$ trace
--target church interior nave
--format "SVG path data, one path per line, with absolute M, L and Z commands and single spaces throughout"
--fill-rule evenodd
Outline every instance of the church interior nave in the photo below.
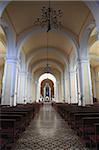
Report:
M 63 1 L 57 0 L 33 1 L 13 1 L 9 0 L 7 1 L 0 1 L 0 133 L 0 148 L 3 150 L 26 150 L 46 149 L 55 150 L 68 150 L 93 149 L 98 150 L 99 142 L 99 67 L 99 1 Z

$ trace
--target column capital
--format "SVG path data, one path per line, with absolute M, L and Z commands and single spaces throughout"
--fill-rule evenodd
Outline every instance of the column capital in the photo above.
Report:
M 89 62 L 89 58 L 81 58 L 76 60 L 78 61 L 76 62 L 81 63 L 88 63 Z
M 73 74 L 76 73 L 76 70 L 71 70 L 70 69 L 69 74 Z
M 14 64 L 12 63 L 17 64 L 18 60 L 19 59 L 8 58 L 8 57 L 5 59 L 6 63 Z
M 24 75 L 25 74 L 26 76 L 27 72 L 26 71 L 20 70 L 19 73 Z
M 33 78 L 33 77 L 32 73 L 28 72 L 27 73 L 28 78 L 32 80 Z

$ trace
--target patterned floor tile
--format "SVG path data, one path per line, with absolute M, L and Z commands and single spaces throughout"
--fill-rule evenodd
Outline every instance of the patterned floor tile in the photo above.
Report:
M 22 136 L 18 141 L 14 150 L 89 150 L 84 147 L 84 146 L 80 141 L 78 136 L 76 135 L 74 131 L 69 128 L 68 125 L 60 116 L 52 107 L 50 104 L 45 104 L 41 109 L 39 113 L 40 114 L 36 116 L 27 129 L 22 135 Z

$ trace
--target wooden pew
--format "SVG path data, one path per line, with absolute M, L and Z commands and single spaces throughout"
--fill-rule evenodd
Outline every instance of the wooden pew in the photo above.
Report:
M 16 119 L 0 119 L 1 124 L 0 133 L 0 137 L 4 139 L 5 139 L 7 146 L 7 147 L 11 147 L 12 145 L 12 143 L 14 143 L 16 139 L 17 133 L 16 127 L 15 122 L 16 124 Z
M 75 130 L 79 128 L 77 127 L 80 127 L 82 122 L 82 118 L 87 117 L 99 117 L 99 112 L 79 112 L 81 113 L 76 113 L 74 114 L 74 118 L 71 122 L 71 128 L 75 129 Z
M 79 127 L 78 131 L 80 136 L 81 136 L 85 143 L 85 144 L 89 144 L 90 142 L 90 134 L 91 136 L 94 132 L 94 128 L 93 127 L 95 123 L 99 123 L 99 117 L 85 117 L 83 118 L 82 119 L 82 127 Z
M 79 114 L 83 113 L 81 114 L 92 113 L 99 113 L 99 108 L 97 109 L 96 109 L 93 107 L 80 107 L 75 110 L 71 110 L 68 114 L 67 120 L 69 125 L 71 125 L 74 120 L 75 122 L 75 114 Z
M 5 139 L 4 139 L 0 137 L 0 150 L 6 150 L 7 148 L 6 147 L 6 143 Z
M 99 148 L 99 123 L 95 123 L 94 126 L 94 131 L 93 135 L 90 136 L 90 149 L 94 148 L 93 147 L 98 150 Z
M 1 111 L 0 117 L 1 127 L 0 129 L 1 133 L 1 138 L 7 140 L 5 141 L 6 145 L 5 146 L 3 142 L 2 141 L 1 139 L 0 148 L 2 145 L 3 149 L 5 147 L 3 146 L 12 147 L 12 145 L 19 137 L 19 136 L 25 129 L 29 124 L 32 119 L 34 118 L 35 114 L 39 111 L 41 106 L 43 105 L 35 103 L 33 104 L 20 105 L 13 107 L 4 106 L 0 107 Z
M 9 114 L 3 113 L 5 114 L 1 113 L 0 115 L 0 119 L 16 119 L 16 129 L 18 130 L 19 134 L 23 132 L 22 131 L 26 130 L 25 129 L 25 123 L 22 115 L 21 114 L 17 114 L 13 113 L 15 114 L 11 113 Z
M 27 112 L 21 112 L 13 111 L 10 111 L 6 112 L 1 112 L 2 114 L 9 115 L 21 115 L 22 116 L 22 120 L 23 132 L 25 129 L 25 127 L 27 127 L 29 123 L 29 121 Z

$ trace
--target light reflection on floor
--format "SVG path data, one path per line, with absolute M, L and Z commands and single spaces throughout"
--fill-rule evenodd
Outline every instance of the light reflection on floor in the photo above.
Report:
M 41 109 L 39 113 L 40 114 L 36 116 L 27 129 L 23 134 L 22 136 L 17 143 L 15 150 L 86 150 L 82 144 L 79 139 L 74 132 L 74 131 L 69 128 L 67 124 L 59 115 L 52 107 L 51 104 L 47 104 L 47 102 Z

